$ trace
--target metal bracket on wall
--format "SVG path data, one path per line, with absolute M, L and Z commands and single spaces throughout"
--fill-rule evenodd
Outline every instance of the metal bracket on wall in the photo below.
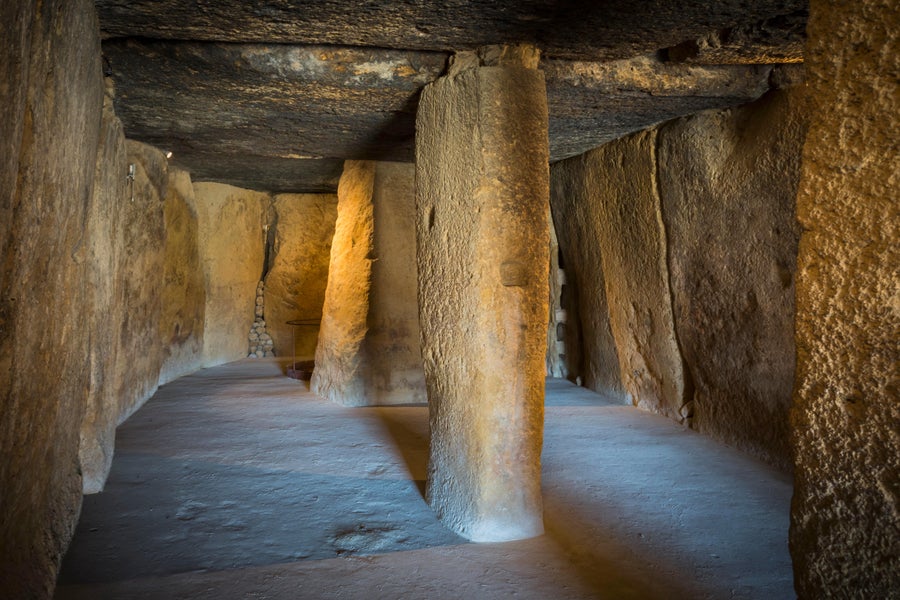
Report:
M 131 197 L 131 201 L 134 202 L 134 192 L 135 170 L 135 164 L 128 164 L 128 173 L 125 179 L 130 183 Z

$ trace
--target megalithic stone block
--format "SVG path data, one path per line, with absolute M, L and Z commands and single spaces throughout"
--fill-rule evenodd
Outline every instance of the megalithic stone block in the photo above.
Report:
M 543 73 L 536 69 L 538 53 L 529 47 L 496 47 L 458 58 L 450 73 L 424 89 L 417 117 L 416 154 L 417 199 L 416 215 L 420 321 L 425 372 L 430 412 L 431 440 L 426 498 L 446 526 L 472 541 L 504 541 L 540 535 L 543 531 L 540 480 L 548 292 L 549 196 L 547 106 Z

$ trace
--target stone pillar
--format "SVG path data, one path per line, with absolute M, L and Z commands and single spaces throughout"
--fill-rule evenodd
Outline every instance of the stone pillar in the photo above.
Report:
M 415 210 L 414 169 L 413 164 L 348 160 L 339 184 L 336 227 L 331 248 L 330 268 L 311 389 L 329 400 L 349 406 L 390 405 L 425 402 L 425 388 L 420 348 L 415 260 L 416 248 L 414 217 Z
M 347 160 L 339 183 L 337 213 L 320 329 L 315 358 L 315 366 L 309 389 L 326 399 L 349 406 L 362 406 L 366 404 L 365 378 L 363 374 L 366 367 L 361 349 L 366 335 L 373 256 L 374 225 L 372 197 L 375 178 L 376 162 Z
M 493 47 L 457 56 L 448 74 L 424 89 L 418 110 L 416 146 L 417 210 L 417 250 L 422 347 L 430 412 L 431 442 L 426 499 L 445 525 L 472 541 L 503 541 L 537 536 L 543 532 L 540 481 L 548 291 L 549 197 L 548 115 L 543 73 L 537 69 L 538 51 L 527 47 Z
M 897 82 L 900 35 L 897 3 L 891 0 L 868 0 L 852 3 L 811 1 L 805 62 L 811 123 L 803 152 L 797 207 L 797 217 L 802 227 L 797 270 L 796 321 L 797 367 L 791 418 L 795 467 L 795 486 L 791 512 L 790 547 L 793 561 L 798 598 L 896 598 L 900 585 L 900 372 L 900 246 L 898 242 L 900 184 L 897 157 L 900 152 L 900 99 Z

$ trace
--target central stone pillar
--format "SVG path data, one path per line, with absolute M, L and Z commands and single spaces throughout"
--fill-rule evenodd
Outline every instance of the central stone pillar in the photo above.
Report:
M 531 47 L 491 47 L 457 55 L 447 75 L 424 88 L 416 123 L 416 220 L 420 315 L 425 373 L 430 412 L 431 442 L 426 499 L 446 526 L 472 541 L 506 541 L 540 535 L 543 531 L 540 482 L 548 296 L 549 190 L 548 111 L 543 73 L 537 69 L 538 51 Z

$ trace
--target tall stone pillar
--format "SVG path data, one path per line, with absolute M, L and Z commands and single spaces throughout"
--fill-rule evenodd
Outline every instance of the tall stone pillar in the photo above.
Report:
M 446 526 L 472 541 L 504 541 L 540 535 L 543 531 L 540 482 L 548 289 L 549 193 L 548 118 L 544 76 L 537 68 L 538 52 L 530 47 L 490 47 L 477 52 L 457 55 L 449 74 L 424 89 L 417 114 L 416 154 L 416 217 L 420 315 L 426 383 L 430 410 L 431 444 L 426 497 L 429 503 Z
M 900 170 L 896 167 L 900 148 L 900 97 L 896 80 L 900 63 L 900 12 L 895 0 L 867 0 L 852 3 L 811 0 L 805 53 L 810 129 L 804 145 L 796 214 L 802 227 L 797 268 L 796 325 L 797 364 L 791 419 L 795 465 L 790 537 L 797 595 L 801 600 L 825 598 L 897 598 L 900 587 L 900 347 Z

